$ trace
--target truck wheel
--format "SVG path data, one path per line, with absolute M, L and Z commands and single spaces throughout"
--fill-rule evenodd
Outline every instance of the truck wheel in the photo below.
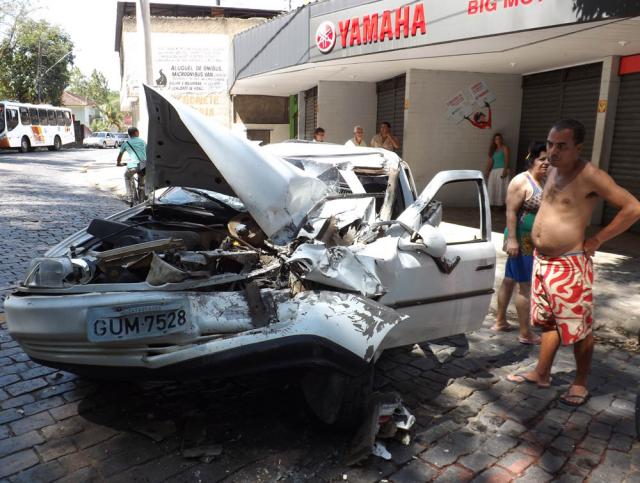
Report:
M 361 417 L 363 416 L 366 403 L 372 392 L 374 371 L 371 363 L 362 373 L 356 376 L 350 376 L 335 371 L 323 370 L 311 370 L 303 377 L 302 388 L 305 399 L 313 414 L 323 423 L 336 426 L 347 430 L 352 429 L 361 423 Z
M 30 144 L 28 137 L 24 136 L 23 137 L 21 140 L 20 151 L 21 153 L 25 153 L 29 152 L 31 147 Z
M 102 145 L 102 149 L 105 149 L 107 146 L 106 141 L 103 141 Z

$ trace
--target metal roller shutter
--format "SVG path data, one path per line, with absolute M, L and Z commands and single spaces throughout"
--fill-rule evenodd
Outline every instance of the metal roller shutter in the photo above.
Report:
M 305 140 L 313 140 L 313 135 L 317 125 L 317 103 L 318 91 L 317 86 L 306 91 L 305 92 Z
M 517 171 L 521 173 L 525 168 L 524 162 L 529 145 L 533 140 L 541 142 L 545 140 L 549 130 L 550 123 L 549 118 L 555 120 L 559 118 L 562 93 L 561 84 L 533 87 L 523 90 L 522 112 L 519 139 L 520 139 L 517 155 Z
M 575 118 L 584 124 L 586 129 L 586 136 L 582 153 L 586 159 L 590 159 L 592 150 L 597 111 L 597 105 L 600 87 L 602 64 L 596 63 L 581 66 L 526 76 L 523 79 L 523 96 L 520 135 L 517 158 L 517 171 L 524 171 L 524 160 L 530 141 L 545 141 L 551 124 L 562 118 Z
M 397 77 L 377 83 L 377 110 L 376 129 L 378 129 L 381 122 L 390 122 L 392 134 L 397 137 L 401 147 L 399 155 L 401 155 L 403 144 L 404 118 L 405 85 L 406 81 L 406 76 L 402 75 Z
M 620 88 L 617 106 L 614 131 L 609 169 L 609 173 L 619 185 L 631 192 L 635 197 L 640 198 L 640 73 L 621 76 Z M 603 223 L 608 223 L 617 214 L 617 209 L 605 204 Z M 636 223 L 631 229 L 635 232 L 640 232 L 640 223 Z

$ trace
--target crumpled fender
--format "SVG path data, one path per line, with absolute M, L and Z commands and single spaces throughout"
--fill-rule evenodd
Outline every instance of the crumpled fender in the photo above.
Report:
M 278 321 L 267 326 L 220 339 L 216 339 L 178 351 L 146 358 L 146 367 L 161 367 L 198 357 L 203 357 L 224 351 L 275 340 L 288 337 L 305 336 L 319 337 L 335 344 L 352 353 L 368 364 L 379 354 L 379 350 L 388 332 L 401 321 L 403 316 L 392 309 L 373 301 L 354 294 L 322 291 L 301 292 L 289 300 L 278 299 L 276 308 Z

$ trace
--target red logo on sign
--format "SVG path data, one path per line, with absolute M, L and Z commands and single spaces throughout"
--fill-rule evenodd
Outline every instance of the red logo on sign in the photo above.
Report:
M 316 43 L 319 51 L 324 54 L 328 53 L 332 50 L 335 45 L 337 36 L 335 26 L 331 21 L 323 21 L 318 27 L 316 33 Z

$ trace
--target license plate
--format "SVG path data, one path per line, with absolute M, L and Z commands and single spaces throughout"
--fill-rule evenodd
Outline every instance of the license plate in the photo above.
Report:
M 181 305 L 165 305 L 134 307 L 124 307 L 120 310 L 112 308 L 97 308 L 88 310 L 87 333 L 89 341 L 95 342 L 125 340 L 155 337 L 178 332 L 191 332 L 191 326 L 187 310 Z

